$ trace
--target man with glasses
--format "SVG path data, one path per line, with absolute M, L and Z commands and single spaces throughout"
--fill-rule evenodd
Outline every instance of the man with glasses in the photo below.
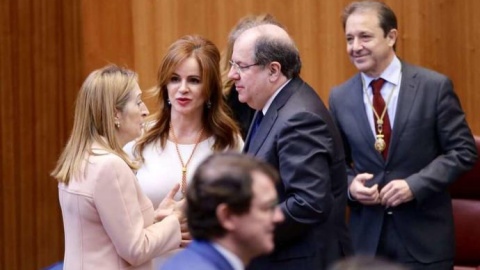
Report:
M 276 25 L 267 24 L 257 26 L 244 31 L 235 42 L 231 62 L 229 78 L 234 80 L 240 102 L 246 103 L 257 111 L 247 136 L 244 152 L 265 160 L 279 170 L 281 181 L 277 184 L 280 206 L 286 220 L 275 229 L 275 249 L 273 253 L 253 260 L 248 269 L 325 269 L 328 264 L 350 252 L 350 243 L 345 222 L 345 216 L 347 181 L 342 142 L 339 134 L 325 106 L 314 90 L 299 77 L 301 62 L 297 48 L 285 30 Z

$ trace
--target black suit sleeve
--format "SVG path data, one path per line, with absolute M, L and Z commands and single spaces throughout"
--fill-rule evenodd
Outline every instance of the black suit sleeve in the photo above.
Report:
M 322 222 L 328 218 L 332 207 L 333 197 L 331 190 L 331 183 L 329 165 L 331 153 L 333 149 L 333 140 L 325 122 L 321 117 L 312 113 L 302 112 L 291 116 L 285 123 L 277 140 L 277 149 L 279 161 L 279 168 L 285 196 L 279 204 L 285 216 L 285 222 L 277 227 L 275 242 L 284 244 L 297 237 L 302 233 L 303 229 L 309 225 Z
M 343 145 L 345 154 L 345 158 L 347 174 L 348 183 L 347 188 L 348 200 L 348 204 L 353 207 L 360 205 L 355 199 L 354 201 L 351 195 L 350 196 L 349 189 L 350 185 L 357 174 L 354 169 L 350 146 L 347 137 L 336 118 L 336 110 L 335 105 L 333 101 L 333 95 L 334 91 L 332 91 L 329 100 L 329 110 L 331 114 L 332 118 L 338 129 L 342 138 Z

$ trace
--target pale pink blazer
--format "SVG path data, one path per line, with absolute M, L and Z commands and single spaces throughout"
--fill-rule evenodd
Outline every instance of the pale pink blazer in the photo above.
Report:
M 154 224 L 154 209 L 151 202 L 143 193 L 137 182 L 135 175 L 125 162 L 119 157 L 101 150 L 94 151 L 103 155 L 93 155 L 89 156 L 88 162 L 78 177 L 70 180 L 69 185 L 59 184 L 59 198 L 63 217 L 65 236 L 64 270 L 85 269 L 152 269 L 151 262 L 152 258 L 179 247 L 181 239 L 180 226 L 177 218 L 170 216 L 159 222 Z

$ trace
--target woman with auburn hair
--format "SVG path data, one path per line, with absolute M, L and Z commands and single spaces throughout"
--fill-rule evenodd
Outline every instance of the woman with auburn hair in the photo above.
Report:
M 158 204 L 175 184 L 180 183 L 182 189 L 174 198 L 179 199 L 184 197 L 188 183 L 197 167 L 206 157 L 215 152 L 230 150 L 241 150 L 243 143 L 237 126 L 229 115 L 229 110 L 223 98 L 219 64 L 220 56 L 218 49 L 212 42 L 200 36 L 184 36 L 171 45 L 163 59 L 159 69 L 157 91 L 159 110 L 155 115 L 144 136 L 140 138 L 132 149 L 132 144 L 127 145 L 126 150 L 141 161 L 141 166 L 136 173 L 141 187 L 154 204 Z M 159 265 L 173 253 L 154 261 L 154 265 Z M 182 234 L 184 240 L 190 240 L 190 234 Z M 185 221 L 182 226 L 187 226 Z
M 180 220 L 183 219 L 179 204 L 173 200 L 173 195 L 178 191 L 179 186 L 174 187 L 155 212 L 151 202 L 143 193 L 132 170 L 139 168 L 122 149 L 126 143 L 141 135 L 148 111 L 141 98 L 142 93 L 137 82 L 137 76 L 134 72 L 112 65 L 92 72 L 82 85 L 76 103 L 73 131 L 52 175 L 59 183 L 59 198 L 64 223 L 65 241 L 64 269 L 152 269 L 151 259 L 163 253 L 178 248 L 181 242 Z

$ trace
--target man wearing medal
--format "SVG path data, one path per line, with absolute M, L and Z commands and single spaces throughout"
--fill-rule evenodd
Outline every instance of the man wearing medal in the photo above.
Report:
M 451 200 L 447 188 L 458 176 L 472 167 L 477 158 L 474 140 L 450 79 L 439 73 L 409 64 L 400 60 L 394 52 L 398 34 L 396 17 L 392 10 L 383 3 L 371 1 L 353 2 L 345 8 L 342 18 L 347 44 L 347 51 L 353 64 L 361 72 L 331 91 L 329 103 L 331 112 L 344 140 L 349 183 L 350 227 L 354 249 L 357 254 L 381 256 L 401 263 L 413 269 L 453 269 L 454 232 Z

